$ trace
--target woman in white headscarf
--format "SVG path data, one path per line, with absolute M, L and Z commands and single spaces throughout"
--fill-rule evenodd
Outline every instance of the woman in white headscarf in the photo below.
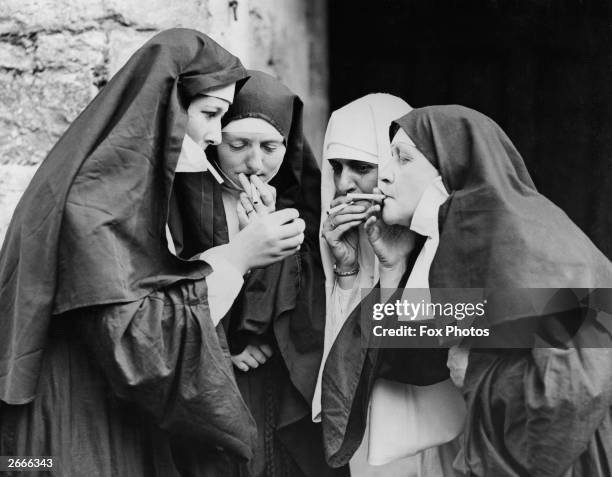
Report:
M 327 129 L 322 166 L 322 200 L 321 253 L 326 279 L 326 323 L 324 352 L 313 403 L 313 420 L 322 420 L 327 458 L 332 465 L 342 465 L 350 459 L 352 476 L 460 476 L 452 466 L 458 449 L 455 442 L 446 445 L 460 430 L 464 413 L 463 400 L 448 378 L 445 352 L 438 350 L 368 350 L 363 345 L 358 330 L 362 289 L 372 289 L 380 280 L 380 287 L 424 287 L 407 279 L 423 247 L 423 240 L 409 228 L 384 227 L 384 233 L 400 234 L 397 250 L 385 251 L 382 264 L 378 259 L 372 227 L 363 226 L 372 202 L 350 200 L 348 194 L 378 192 L 378 169 L 384 167 L 392 157 L 388 132 L 390 124 L 398 114 L 407 114 L 412 108 L 399 98 L 384 94 L 371 94 L 357 100 L 333 113 Z M 408 256 L 408 268 L 394 266 L 405 261 Z
M 324 351 L 313 402 L 313 420 L 321 421 L 322 376 L 326 360 L 336 338 L 346 319 L 361 300 L 361 288 L 373 288 L 379 279 L 379 264 L 363 227 L 370 202 L 361 200 L 348 200 L 347 193 L 372 193 L 378 182 L 378 169 L 391 158 L 388 130 L 392 121 L 412 109 L 405 101 L 388 94 L 377 93 L 364 96 L 333 112 L 328 123 L 323 152 L 321 188 L 322 211 L 321 224 L 321 256 L 326 279 L 326 318 Z M 356 476 L 402 476 L 413 475 L 416 464 L 415 459 L 402 459 L 384 466 L 371 466 L 366 462 L 367 438 L 350 460 L 351 475 Z

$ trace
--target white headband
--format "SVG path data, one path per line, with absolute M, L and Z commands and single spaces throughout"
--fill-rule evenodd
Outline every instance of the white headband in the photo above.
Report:
M 232 104 L 234 99 L 235 91 L 235 83 L 231 83 L 231 84 L 219 87 L 205 92 L 204 95 L 218 98 L 226 101 Z
M 253 117 L 248 117 L 230 121 L 222 130 L 222 132 L 235 133 L 251 133 L 268 134 L 278 136 L 279 140 L 282 140 L 283 138 L 279 131 L 267 121 L 261 118 Z

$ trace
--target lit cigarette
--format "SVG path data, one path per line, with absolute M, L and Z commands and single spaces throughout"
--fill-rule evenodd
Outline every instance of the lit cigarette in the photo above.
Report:
M 346 195 L 349 200 L 363 200 L 378 201 L 382 201 L 386 196 L 383 194 L 375 194 L 355 193 L 350 193 Z
M 343 203 L 341 204 L 330 209 L 329 209 L 327 214 L 330 215 L 340 211 L 341 210 L 352 204 L 350 203 Z

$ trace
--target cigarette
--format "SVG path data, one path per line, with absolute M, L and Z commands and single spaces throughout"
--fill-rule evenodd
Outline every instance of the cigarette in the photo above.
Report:
M 240 173 L 238 176 L 239 181 L 244 191 L 250 199 L 252 199 L 254 186 L 251 184 L 244 173 Z
M 355 193 L 350 193 L 346 195 L 349 200 L 369 200 L 376 201 L 374 200 L 382 201 L 386 196 L 383 194 L 375 194 Z
M 330 215 L 344 209 L 345 208 L 350 205 L 351 205 L 350 201 L 349 203 L 343 203 L 330 209 L 329 209 L 327 214 Z
M 255 204 L 259 203 L 260 199 L 260 197 L 257 189 L 255 185 L 253 183 L 251 186 L 251 199 L 253 203 L 254 204 Z

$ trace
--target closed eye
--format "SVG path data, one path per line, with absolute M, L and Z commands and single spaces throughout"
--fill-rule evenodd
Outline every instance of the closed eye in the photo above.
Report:
M 271 153 L 277 151 L 282 144 L 277 142 L 263 142 L 261 146 L 266 152 Z
M 247 146 L 247 143 L 243 141 L 234 141 L 227 143 L 231 151 L 239 151 L 243 149 Z
M 219 116 L 222 115 L 222 111 L 220 109 L 216 109 L 214 110 L 202 110 L 201 113 L 205 115 L 207 118 L 208 119 L 214 119 Z

